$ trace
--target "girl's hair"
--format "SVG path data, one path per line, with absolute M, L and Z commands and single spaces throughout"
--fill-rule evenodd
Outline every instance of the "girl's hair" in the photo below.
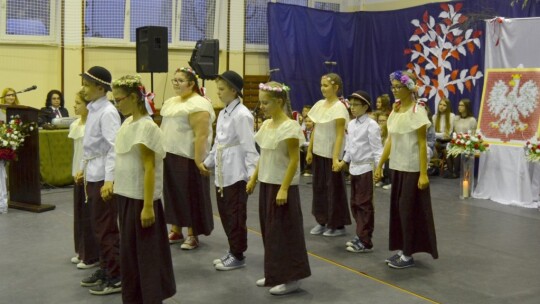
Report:
M 271 81 L 264 84 L 261 83 L 258 89 L 268 94 L 271 98 L 275 99 L 279 99 L 283 101 L 283 110 L 288 117 L 292 118 L 292 109 L 290 100 L 288 92 L 290 89 L 286 85 L 273 81 Z
M 181 67 L 176 70 L 175 73 L 181 73 L 186 77 L 189 82 L 193 82 L 194 84 L 192 91 L 202 96 L 204 96 L 204 95 L 199 86 L 196 72 L 190 68 Z
M 391 100 L 389 95 L 388 94 L 384 94 L 376 98 L 381 100 L 381 112 L 385 112 L 387 114 L 391 112 L 392 111 Z M 377 110 L 379 110 L 378 108 Z
M 443 131 L 440 127 L 441 116 L 444 116 L 445 124 L 445 129 L 444 131 L 449 134 L 451 130 L 450 129 L 450 123 L 451 105 L 450 101 L 448 98 L 444 98 L 440 100 L 439 104 L 443 101 L 446 105 L 446 111 L 443 113 L 440 112 L 438 106 L 437 107 L 435 123 L 435 131 L 439 133 Z
M 6 104 L 5 100 L 5 96 L 10 94 L 10 90 L 15 97 L 14 105 L 19 105 L 18 95 L 17 97 L 16 92 L 13 88 L 5 88 L 2 93 L 1 97 L 3 97 L 0 100 L 0 104 Z
M 79 90 L 76 94 L 77 97 L 81 100 L 82 100 L 87 106 L 89 102 L 90 101 L 86 100 L 84 93 L 84 90 L 80 89 L 82 90 Z
M 52 98 L 54 94 L 59 95 L 60 99 L 60 108 L 64 108 L 64 98 L 62 93 L 58 90 L 53 90 L 49 91 L 46 98 L 46 102 L 45 106 L 48 107 L 52 106 Z
M 127 95 L 134 94 L 137 96 L 137 106 L 140 113 L 148 113 L 145 104 L 145 97 L 146 91 L 143 85 L 141 80 L 141 76 L 137 75 L 126 75 L 112 82 L 112 88 L 120 89 L 124 91 Z
M 466 110 L 466 116 L 462 118 L 465 118 L 473 116 L 473 114 L 471 104 L 471 100 L 467 98 L 464 98 L 460 100 L 459 103 L 463 102 L 464 105 Z M 460 115 L 461 117 L 461 113 L 457 113 Z
M 322 78 L 324 78 L 328 80 L 332 85 L 336 85 L 338 86 L 338 90 L 336 93 L 337 96 L 341 96 L 343 91 L 343 82 L 341 78 L 338 74 L 334 73 L 329 73 L 322 76 Z

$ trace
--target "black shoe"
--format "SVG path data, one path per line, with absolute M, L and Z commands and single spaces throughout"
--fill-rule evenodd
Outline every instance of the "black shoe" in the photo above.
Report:
M 89 292 L 94 295 L 106 295 L 110 294 L 119 293 L 122 291 L 121 279 L 119 278 L 115 278 L 117 279 L 110 279 L 101 284 L 100 285 L 90 289 Z
M 396 269 L 401 269 L 415 266 L 414 260 L 411 256 L 410 260 L 406 261 L 405 261 L 401 258 L 389 262 L 388 265 L 390 267 Z
M 80 282 L 81 286 L 86 287 L 90 287 L 97 286 L 105 282 L 106 277 L 105 270 L 100 268 L 101 269 L 98 269 L 88 277 L 84 279 Z
M 396 253 L 396 254 L 393 255 L 385 260 L 385 264 L 386 262 L 387 264 L 395 261 L 396 260 L 401 258 L 401 256 L 400 255 Z
M 453 174 L 449 171 L 444 171 L 442 175 L 442 177 L 446 179 L 450 179 L 453 178 Z

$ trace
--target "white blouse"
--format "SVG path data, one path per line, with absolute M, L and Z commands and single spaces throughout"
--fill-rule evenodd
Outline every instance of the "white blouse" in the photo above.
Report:
M 270 128 L 271 119 L 264 121 L 260 129 L 255 136 L 255 141 L 259 144 L 261 151 L 259 162 L 259 169 L 258 180 L 265 183 L 272 184 L 281 185 L 285 176 L 289 162 L 289 153 L 286 139 L 292 138 L 299 140 L 299 147 L 305 140 L 301 127 L 296 121 L 291 119 L 284 122 L 276 128 Z M 300 166 L 298 165 L 295 175 L 291 182 L 291 185 L 299 185 Z
M 333 158 L 333 151 L 336 138 L 336 119 L 345 119 L 345 129 L 350 119 L 348 111 L 344 104 L 339 101 L 335 102 L 330 108 L 325 108 L 324 105 L 326 101 L 325 99 L 318 101 L 307 114 L 311 118 L 315 125 L 315 131 L 313 141 L 313 153 L 319 156 L 329 158 Z M 345 134 L 342 142 L 342 146 L 340 149 L 340 156 L 342 155 L 345 144 Z
M 195 95 L 182 103 L 180 96 L 173 97 L 165 101 L 160 113 L 162 117 L 161 129 L 164 137 L 163 142 L 165 152 L 185 157 L 190 159 L 194 159 L 194 133 L 189 122 L 189 114 L 206 111 L 210 114 L 208 126 L 207 153 L 211 146 L 213 135 L 212 125 L 215 119 L 215 113 L 210 101 L 199 95 Z
M 427 128 L 431 125 L 424 107 L 419 105 L 413 105 L 407 112 L 399 113 L 393 110 L 388 118 L 387 124 L 389 135 L 391 139 L 390 164 L 391 169 L 404 172 L 420 172 L 419 150 L 417 130 L 423 126 Z
M 76 176 L 76 174 L 79 170 L 80 163 L 83 157 L 83 140 L 85 129 L 85 124 L 81 124 L 81 119 L 79 118 L 71 123 L 69 132 L 67 137 L 74 140 L 74 145 L 72 165 L 72 176 Z
M 155 187 L 153 197 L 154 200 L 161 198 L 163 183 L 163 159 L 165 155 L 163 148 L 163 136 L 160 129 L 148 115 L 134 122 L 132 116 L 125 120 L 120 129 L 117 136 L 115 146 L 116 157 L 115 172 L 117 177 L 114 182 L 114 193 L 130 198 L 144 200 L 144 168 L 141 151 L 142 144 L 155 153 Z

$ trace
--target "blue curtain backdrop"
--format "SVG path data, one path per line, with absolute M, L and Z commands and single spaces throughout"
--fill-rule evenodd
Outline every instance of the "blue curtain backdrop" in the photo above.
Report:
M 344 96 L 360 89 L 370 92 L 374 103 L 376 96 L 386 93 L 392 97 L 388 75 L 395 70 L 404 69 L 411 61 L 411 56 L 404 53 L 406 49 L 414 48 L 414 42 L 409 41 L 417 27 L 410 22 L 414 19 L 422 20 L 426 12 L 439 23 L 439 14 L 443 11 L 439 3 L 392 11 L 372 12 L 338 13 L 285 4 L 268 3 L 268 31 L 270 68 L 280 68 L 279 72 L 273 73 L 272 79 L 289 85 L 292 89 L 290 93 L 293 109 L 300 110 L 305 104 L 313 104 L 322 97 L 320 90 L 320 77 L 329 71 L 324 61 L 334 61 L 338 63 L 330 70 L 339 74 L 344 80 Z M 484 42 L 485 24 L 482 20 L 500 16 L 510 18 L 538 16 L 540 12 L 540 1 L 530 0 L 526 7 L 522 8 L 520 3 L 512 7 L 509 0 L 469 0 L 461 2 L 448 2 L 453 6 L 461 6 L 460 12 L 470 18 L 462 27 L 481 31 L 480 48 L 476 46 L 472 55 L 466 47 L 466 56 L 451 59 L 452 70 L 469 69 L 475 65 L 483 73 L 485 47 Z M 471 98 L 476 116 L 479 109 L 484 78 L 480 77 L 470 92 L 465 88 L 462 93 L 456 89 L 454 94 L 448 94 L 456 113 L 458 101 L 462 98 Z M 433 110 L 434 98 L 430 98 L 430 105 Z

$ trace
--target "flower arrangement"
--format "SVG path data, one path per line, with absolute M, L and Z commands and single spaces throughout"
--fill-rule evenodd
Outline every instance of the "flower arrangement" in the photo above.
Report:
M 526 157 L 527 161 L 532 162 L 539 162 L 540 160 L 540 144 L 536 143 L 532 143 L 529 141 L 527 141 L 524 147 Z
M 460 133 L 458 134 L 454 132 L 452 135 L 452 138 L 448 146 L 447 150 L 447 154 L 451 156 L 457 156 L 461 154 L 468 154 L 473 155 L 488 151 L 489 149 L 489 144 L 483 141 L 483 137 L 480 133 L 473 135 L 466 133 Z
M 399 81 L 409 89 L 409 90 L 414 91 L 416 90 L 416 85 L 413 79 L 412 79 L 407 75 L 398 70 L 390 74 L 390 81 L 396 80 Z
M 17 159 L 17 151 L 23 144 L 25 137 L 29 136 L 31 131 L 32 131 L 36 128 L 36 124 L 34 122 L 26 123 L 23 122 L 18 115 L 14 115 L 16 116 L 11 116 L 11 119 L 8 123 L 0 122 L 0 160 L 4 160 L 8 161 Z

